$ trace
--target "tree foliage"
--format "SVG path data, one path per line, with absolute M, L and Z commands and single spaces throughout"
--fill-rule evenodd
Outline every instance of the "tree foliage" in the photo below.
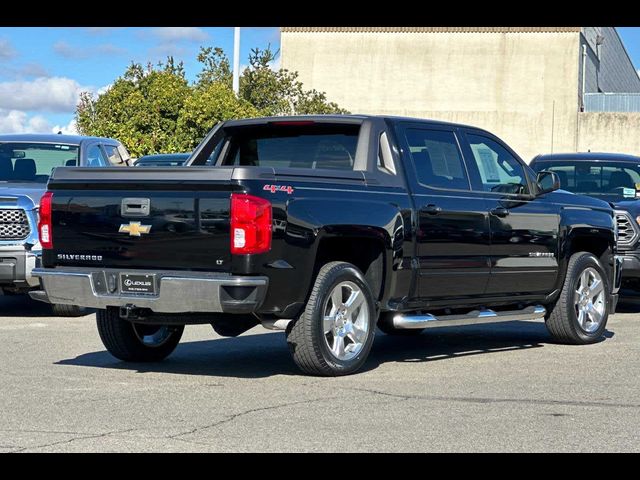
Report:
M 155 65 L 132 63 L 121 77 L 117 78 L 107 90 L 95 96 L 87 92 L 82 93 L 76 112 L 77 126 L 80 134 L 118 138 L 125 145 L 134 157 L 155 153 L 167 153 L 192 150 L 217 122 L 237 118 L 278 115 L 307 114 L 348 113 L 336 104 L 328 101 L 324 93 L 313 90 L 305 90 L 296 72 L 271 68 L 277 56 L 269 47 L 263 50 L 257 48 L 250 51 L 249 64 L 240 75 L 240 93 L 238 98 L 232 91 L 232 72 L 229 60 L 221 48 L 201 47 L 197 58 L 202 67 L 194 82 L 190 84 L 186 78 L 183 63 L 168 57 L 166 62 Z

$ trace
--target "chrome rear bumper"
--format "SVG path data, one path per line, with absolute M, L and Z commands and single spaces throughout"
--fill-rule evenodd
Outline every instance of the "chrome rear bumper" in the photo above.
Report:
M 260 276 L 246 277 L 220 273 L 182 272 L 158 272 L 154 271 L 74 268 L 33 269 L 33 275 L 40 278 L 44 290 L 29 293 L 33 299 L 56 304 L 63 304 L 102 309 L 109 307 L 126 307 L 147 308 L 157 313 L 218 312 L 235 313 L 250 313 L 256 311 L 263 302 L 268 286 L 268 278 Z M 118 279 L 120 273 L 141 274 L 155 274 L 156 294 L 139 294 L 121 293 Z

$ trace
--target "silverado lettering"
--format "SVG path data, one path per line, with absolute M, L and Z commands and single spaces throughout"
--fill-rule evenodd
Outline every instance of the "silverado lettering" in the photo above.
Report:
M 92 261 L 102 261 L 103 259 L 102 255 L 94 255 L 72 254 L 57 254 L 57 260 L 69 260 Z

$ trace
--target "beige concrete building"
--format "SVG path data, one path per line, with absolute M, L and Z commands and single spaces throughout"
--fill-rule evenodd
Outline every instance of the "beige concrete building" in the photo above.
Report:
M 617 119 L 606 113 L 581 112 L 584 106 L 583 93 L 622 92 L 640 92 L 640 79 L 615 29 L 610 27 L 286 27 L 281 29 L 281 66 L 298 72 L 305 86 L 326 92 L 329 99 L 354 113 L 402 115 L 437 119 L 475 125 L 494 132 L 514 148 L 527 161 L 539 153 L 586 150 L 624 151 L 640 154 L 640 114 L 628 113 Z

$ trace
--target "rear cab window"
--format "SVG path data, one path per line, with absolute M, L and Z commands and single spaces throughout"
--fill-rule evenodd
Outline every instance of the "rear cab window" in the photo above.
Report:
M 234 166 L 254 166 L 258 167 L 345 170 L 354 170 L 356 166 L 356 153 L 360 129 L 360 124 L 339 124 L 306 122 L 274 122 L 274 124 L 245 125 L 225 127 L 222 139 L 208 146 L 209 153 L 205 165 Z

